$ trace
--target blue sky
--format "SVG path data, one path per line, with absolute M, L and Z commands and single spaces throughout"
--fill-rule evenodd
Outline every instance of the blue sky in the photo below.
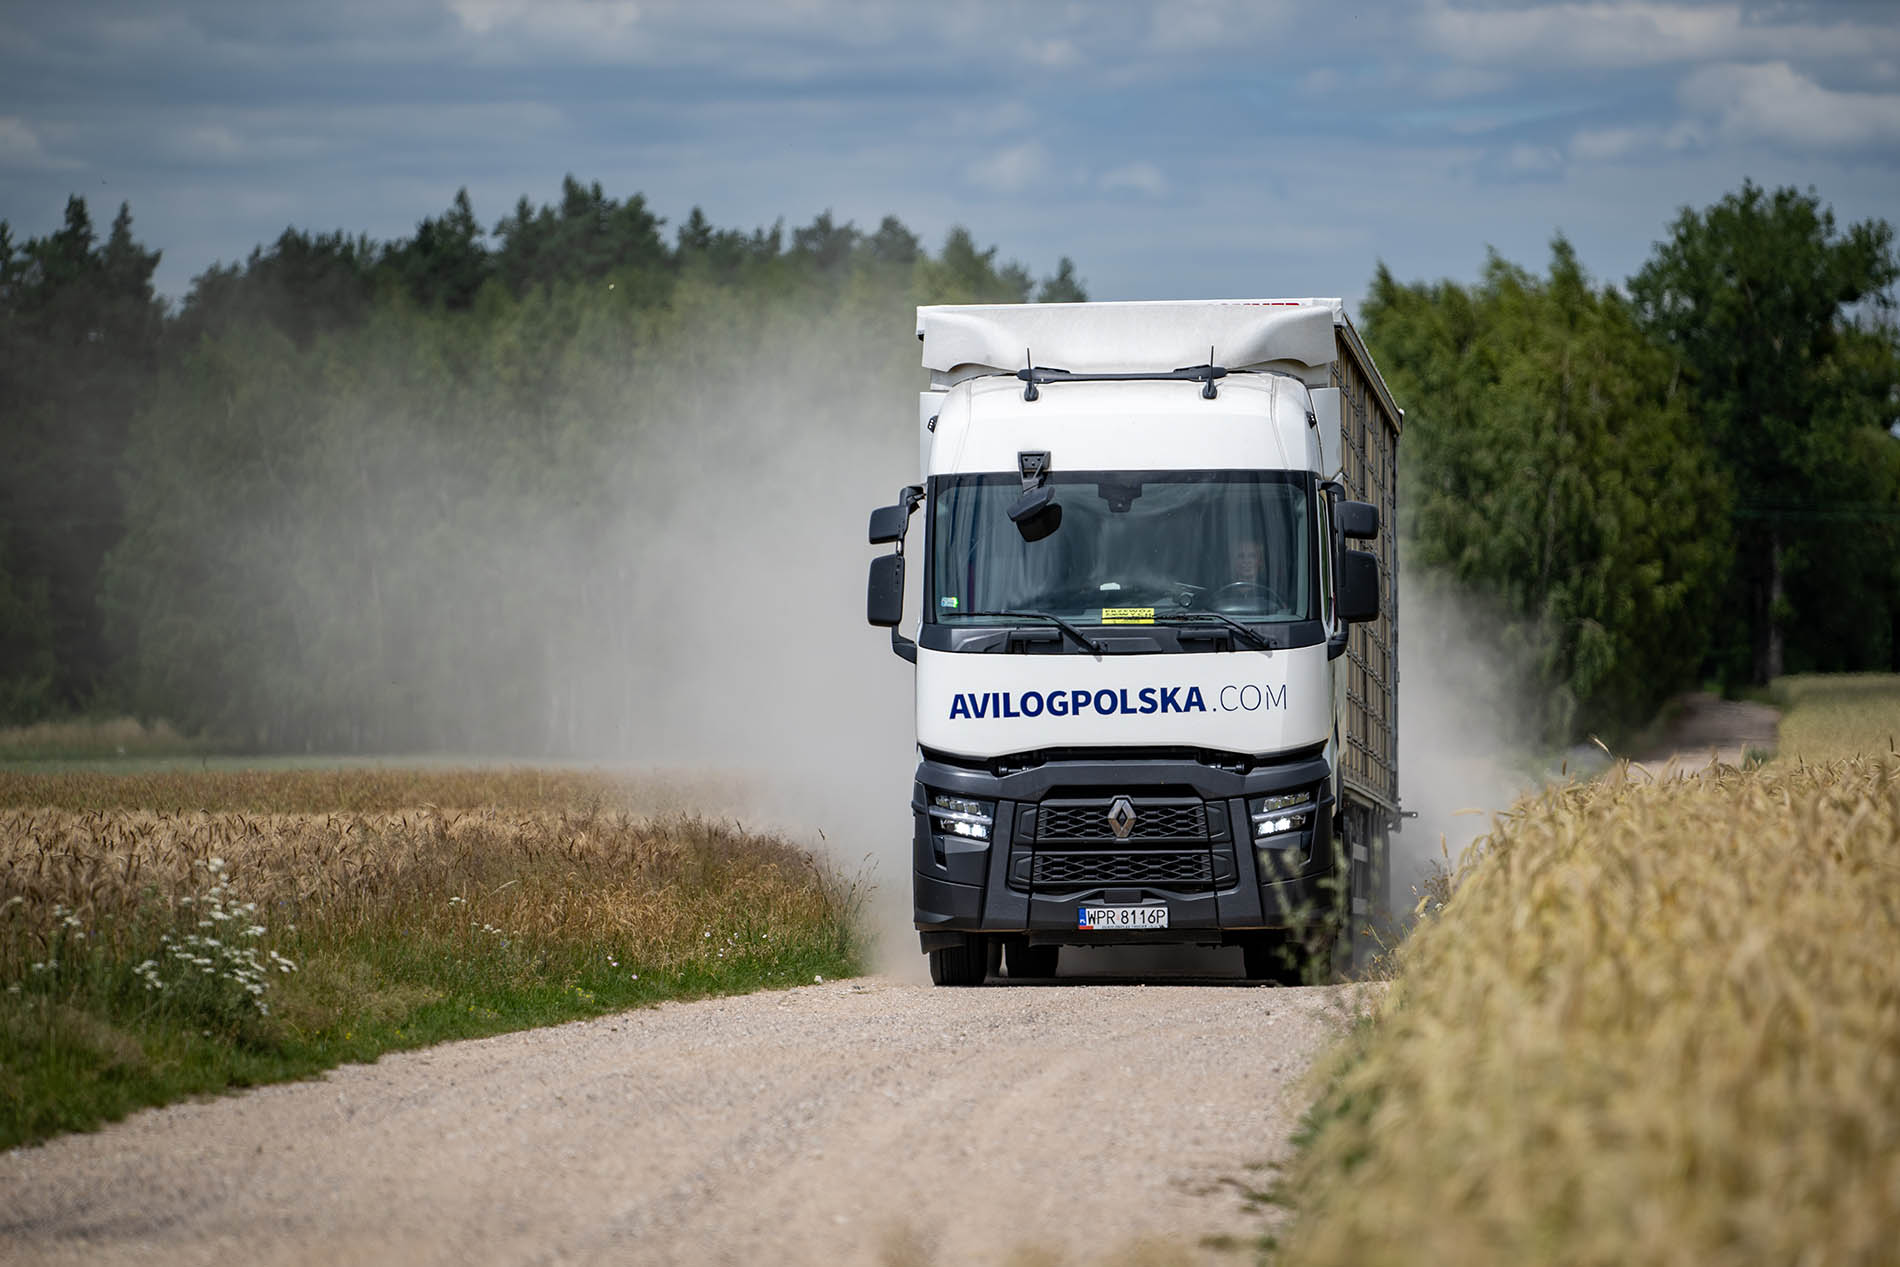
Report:
M 278 5 L 246 0 L 0 0 L 0 215 L 20 237 L 56 227 L 69 192 L 85 196 L 101 226 L 129 199 L 141 240 L 163 249 L 159 289 L 178 297 L 208 263 L 239 258 L 289 225 L 401 237 L 465 186 L 490 226 L 523 194 L 548 202 L 568 172 L 621 196 L 640 191 L 673 224 L 697 203 L 718 225 L 803 224 L 824 209 L 868 227 L 895 213 L 934 246 L 958 222 L 1041 276 L 1070 254 L 1095 298 L 1361 293 L 1381 258 L 1402 278 L 1475 278 L 1487 247 L 1541 269 L 1551 234 L 1562 229 L 1598 278 L 1619 281 L 1638 268 L 1679 207 L 1706 205 L 1743 182 L 1814 187 L 1844 221 L 1900 214 L 1900 0 L 1829 3 L 1223 3 L 864 3 L 849 0 L 342 0 Z

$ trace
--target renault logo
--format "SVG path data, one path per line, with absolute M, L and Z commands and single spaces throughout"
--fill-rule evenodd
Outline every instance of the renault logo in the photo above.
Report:
M 1137 822 L 1137 814 L 1130 798 L 1126 796 L 1118 796 L 1112 802 L 1106 815 L 1109 826 L 1116 839 L 1126 840 Z

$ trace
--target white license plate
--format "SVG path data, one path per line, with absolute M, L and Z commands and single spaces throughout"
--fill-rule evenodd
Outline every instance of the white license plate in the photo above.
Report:
M 1152 904 L 1133 906 L 1079 906 L 1078 911 L 1078 930 L 1163 929 L 1168 928 L 1168 907 Z

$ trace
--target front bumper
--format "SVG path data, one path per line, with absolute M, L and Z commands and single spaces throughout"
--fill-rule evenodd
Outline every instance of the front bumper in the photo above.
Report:
M 927 949 L 949 944 L 968 931 L 1026 935 L 1033 943 L 1089 945 L 1152 942 L 1217 944 L 1263 930 L 1305 930 L 1331 918 L 1336 885 L 1330 767 L 1321 753 L 1313 752 L 1277 762 L 1216 765 L 1190 757 L 1117 757 L 1111 753 L 1050 761 L 1001 774 L 928 756 L 919 766 L 913 793 L 915 922 Z M 1274 848 L 1257 848 L 1251 836 L 1250 798 L 1308 789 L 1316 796 L 1307 826 L 1296 840 L 1277 840 Z M 990 839 L 980 841 L 934 832 L 927 809 L 931 796 L 941 793 L 995 804 Z M 1166 903 L 1169 927 L 1163 931 L 1078 930 L 1078 906 Z M 1129 796 L 1142 825 L 1120 840 L 1096 809 Z

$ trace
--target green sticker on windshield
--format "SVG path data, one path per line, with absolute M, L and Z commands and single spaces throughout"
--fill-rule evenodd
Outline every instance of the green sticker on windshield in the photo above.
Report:
M 1154 608 L 1149 608 L 1103 608 L 1102 624 L 1154 624 Z
M 959 599 L 955 596 L 944 596 L 939 599 L 940 608 L 947 609 L 956 609 L 959 605 Z

